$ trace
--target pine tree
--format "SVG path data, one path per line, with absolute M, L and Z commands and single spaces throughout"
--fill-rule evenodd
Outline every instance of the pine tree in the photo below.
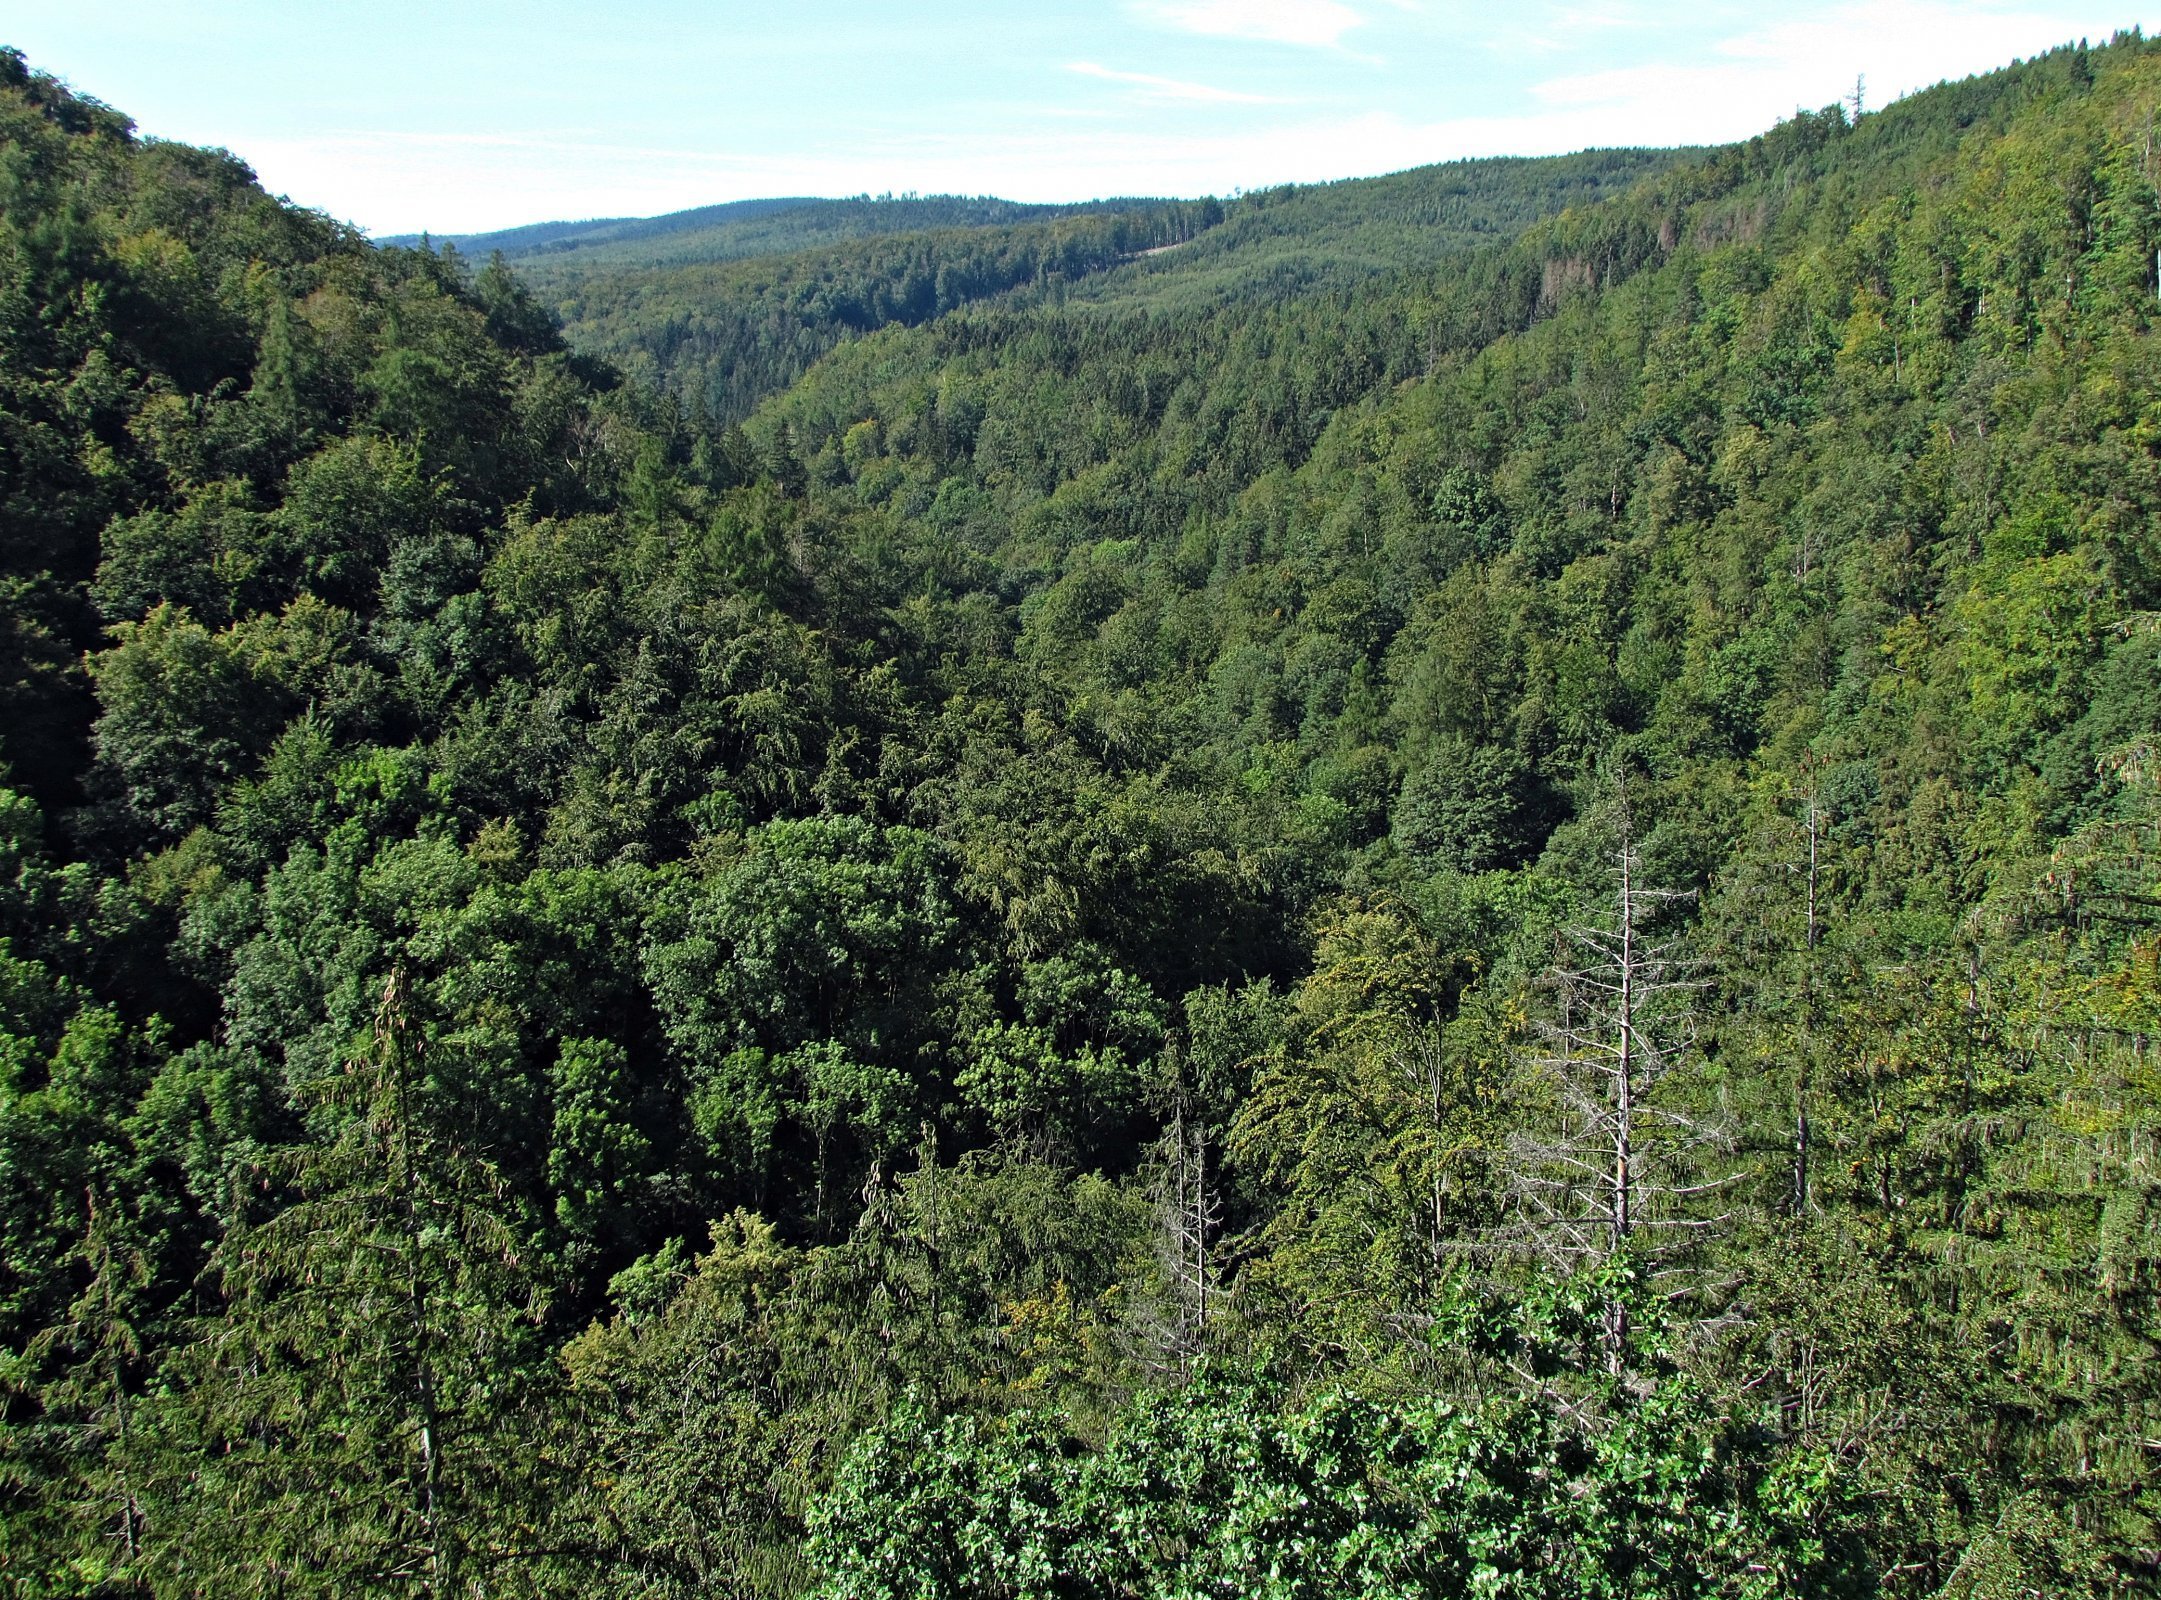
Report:
M 146 1358 L 139 1301 L 153 1274 L 137 1230 L 120 1202 L 93 1183 L 84 1193 L 86 1226 L 75 1256 L 86 1281 L 63 1315 L 27 1343 L 18 1370 L 42 1379 L 24 1386 L 36 1407 L 36 1420 L 6 1432 L 6 1448 L 0 1451 L 0 1486 L 41 1505 L 57 1556 L 64 1547 L 74 1575 L 92 1581 L 100 1595 L 146 1593 L 141 1566 L 149 1525 L 142 1493 L 147 1453 L 140 1408 Z M 0 1560 L 0 1577 L 16 1577 Z

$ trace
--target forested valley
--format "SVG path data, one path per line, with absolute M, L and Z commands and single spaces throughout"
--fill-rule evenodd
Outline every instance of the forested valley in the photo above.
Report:
M 123 115 L 0 53 L 0 1590 L 22 1596 L 1452 1597 L 2127 1596 L 2161 1591 L 2161 49 L 2132 32 L 1854 114 L 1831 106 L 1732 147 L 1441 167 L 1358 184 L 1033 213 L 936 201 L 925 228 L 744 213 L 766 243 L 543 249 L 527 260 L 388 246 L 267 195 L 232 155 L 138 136 Z

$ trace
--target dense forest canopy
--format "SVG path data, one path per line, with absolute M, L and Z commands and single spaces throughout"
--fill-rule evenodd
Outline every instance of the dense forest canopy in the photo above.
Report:
M 637 221 L 546 225 L 450 241 L 471 256 L 503 255 L 578 349 L 604 356 L 644 383 L 678 395 L 697 415 L 737 423 L 840 342 L 897 323 L 914 325 L 983 301 L 1057 302 L 1072 292 L 1156 303 L 1278 300 L 1299 289 L 1432 263 L 1435 256 L 1505 237 L 1554 212 L 1616 194 L 1677 158 L 1679 152 L 1601 151 L 1561 159 L 1468 161 L 1381 178 L 1261 191 L 1225 202 L 1109 201 L 1059 208 L 957 198 L 741 203 Z
M 1482 164 L 1214 202 L 1136 204 L 654 264 L 568 249 L 555 266 L 388 247 L 267 196 L 234 157 L 138 137 L 123 116 L 0 54 L 0 1581 L 20 1595 L 1286 1596 L 2118 1596 L 2161 1587 L 2161 1079 L 2161 339 L 2161 52 L 2130 33 L 1849 117 L 1832 107 L 1726 149 Z

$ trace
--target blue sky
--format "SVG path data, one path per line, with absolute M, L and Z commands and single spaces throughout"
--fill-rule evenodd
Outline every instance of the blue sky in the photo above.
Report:
M 762 195 L 956 191 L 1044 201 L 1116 194 L 1195 194 L 1367 174 L 1468 155 L 1550 153 L 1592 145 L 1702 143 L 1744 136 L 1803 106 L 1829 104 L 1865 74 L 1870 104 L 2073 39 L 2161 21 L 2161 9 L 2063 0 L 1702 0 L 1685 6 L 1629 0 L 883 0 L 622 0 L 576 5 L 546 0 L 8 0 L 0 37 L 74 85 L 129 112 L 148 134 L 227 146 L 251 162 L 271 188 L 377 231 L 462 232 L 554 218 L 641 214 Z

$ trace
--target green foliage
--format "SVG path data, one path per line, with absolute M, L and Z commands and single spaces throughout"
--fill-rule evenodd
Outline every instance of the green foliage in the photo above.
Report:
M 1331 1390 L 1288 1407 L 1265 1387 L 1214 1374 L 1177 1393 L 1137 1401 L 1093 1451 L 1069 1436 L 1055 1417 L 1026 1411 L 991 1422 L 961 1415 L 935 1419 L 910 1400 L 855 1446 L 812 1522 L 811 1556 L 824 1570 L 817 1594 L 859 1600 L 882 1596 L 1479 1594 L 1511 1597 L 1873 1594 L 1876 1575 L 1856 1558 L 1861 1505 L 1832 1460 L 1779 1454 L 1753 1419 L 1722 1414 L 1685 1379 L 1667 1372 L 1568 1396 L 1553 1388 L 1468 1405 L 1425 1398 L 1382 1403 Z M 1566 1295 L 1507 1331 L 1508 1343 L 1525 1350 L 1553 1342 L 1552 1310 L 1569 1310 Z
M 144 1557 L 156 1583 L 181 1584 L 208 1570 L 229 1593 L 343 1593 L 358 1585 L 421 1593 L 453 1591 L 493 1564 L 503 1532 L 547 1516 L 547 1474 L 525 1453 L 532 1290 L 515 1234 L 500 1213 L 498 1177 L 445 1134 L 395 975 L 382 1000 L 369 1053 L 329 1084 L 310 1086 L 345 1117 L 330 1140 L 273 1166 L 268 1178 L 291 1185 L 289 1201 L 259 1222 L 244 1209 L 230 1221 L 212 1261 L 224 1289 L 224 1316 L 176 1368 L 180 1392 L 159 1398 L 157 1426 L 175 1435 L 150 1484 L 151 1518 L 190 1527 L 187 1540 L 162 1539 Z
M 1507 748 L 1475 747 L 1457 737 L 1442 742 L 1425 766 L 1408 777 L 1394 809 L 1393 834 L 1398 846 L 1411 861 L 1427 869 L 1438 867 L 1473 873 L 1519 863 L 1530 851 L 1536 818 L 1531 797 L 1525 793 L 1529 776 L 1522 760 Z

